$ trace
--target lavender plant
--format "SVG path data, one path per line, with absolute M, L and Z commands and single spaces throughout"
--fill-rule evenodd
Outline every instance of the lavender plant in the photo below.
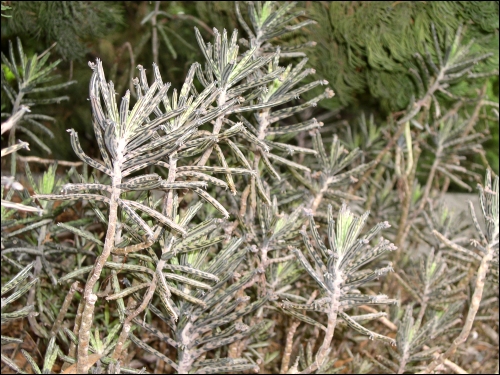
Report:
M 10 130 L 9 137 L 9 146 L 12 147 L 16 144 L 16 129 L 23 133 L 46 152 L 50 154 L 51 150 L 40 138 L 23 124 L 23 122 L 35 127 L 51 137 L 55 136 L 46 126 L 39 122 L 41 120 L 55 122 L 54 118 L 46 115 L 33 113 L 26 114 L 20 118 L 16 117 L 27 111 L 21 107 L 26 106 L 31 107 L 35 105 L 42 104 L 60 103 L 61 101 L 70 99 L 66 96 L 39 99 L 32 96 L 37 93 L 62 89 L 76 82 L 71 81 L 49 86 L 40 86 L 43 84 L 52 81 L 59 76 L 51 74 L 61 61 L 59 60 L 49 64 L 47 62 L 50 54 L 48 49 L 39 56 L 35 54 L 29 60 L 24 52 L 21 41 L 18 38 L 17 43 L 19 59 L 19 65 L 18 65 L 12 44 L 13 43 L 9 42 L 9 59 L 2 53 L 1 58 L 3 63 L 10 74 L 12 74 L 17 82 L 17 90 L 12 87 L 12 81 L 7 80 L 6 73 L 2 68 L 2 88 L 11 103 L 12 109 L 11 113 L 2 113 L 2 117 L 11 116 L 12 125 L 9 126 Z M 16 168 L 16 149 L 12 149 L 11 162 L 11 175 L 15 178 Z M 30 94 L 29 98 L 25 97 Z
M 239 32 L 213 29 L 213 41 L 207 42 L 197 28 L 194 32 L 205 61 L 191 65 L 179 91 L 163 81 L 156 63 L 149 74 L 141 64 L 133 81 L 134 95 L 127 90 L 118 104 L 114 82 L 107 81 L 101 60 L 89 63 L 92 73 L 89 92 L 93 131 L 101 159 L 93 158 L 82 149 L 76 130 L 68 129 L 70 143 L 84 167 L 80 175 L 74 167 L 60 179 L 53 164 L 38 182 L 28 165 L 24 166 L 29 190 L 7 177 L 2 177 L 2 311 L 6 323 L 27 317 L 29 330 L 40 339 L 40 355 L 21 351 L 34 373 L 144 373 L 151 370 L 160 373 L 305 373 L 385 371 L 397 373 L 440 370 L 442 365 L 463 372 L 453 355 L 468 338 L 480 311 L 481 328 L 494 342 L 493 328 L 497 326 L 498 250 L 498 179 L 487 170 L 484 186 L 480 187 L 480 204 L 486 225 L 483 229 L 471 205 L 472 223 L 478 238 L 469 238 L 464 216 L 453 216 L 438 200 L 451 183 L 469 187 L 463 177 L 477 178 L 465 156 L 481 150 L 482 133 L 475 131 L 476 111 L 489 103 L 456 97 L 447 88 L 475 75 L 470 70 L 490 55 L 473 56 L 471 45 L 462 46 L 459 29 L 452 43 L 445 41 L 444 49 L 434 32 L 434 48 L 410 70 L 421 92 L 408 109 L 383 122 L 362 116 L 357 131 L 344 130 L 313 118 L 315 104 L 334 95 L 329 87 L 311 100 L 303 101 L 299 96 L 327 83 L 309 67 L 304 49 L 315 45 L 314 41 L 281 48 L 282 40 L 314 22 L 304 19 L 305 11 L 295 11 L 297 3 L 250 2 L 246 10 L 236 3 L 236 16 L 247 36 L 238 40 Z M 21 337 L 2 337 L 2 363 L 17 372 L 27 371 L 7 352 L 23 341 Z M 2 135 L 28 116 L 27 107 L 19 106 L 2 128 Z M 27 145 L 10 145 L 2 151 L 2 157 Z M 154 29 L 161 4 L 157 3 L 150 18 Z M 12 72 L 17 67 L 11 51 L 11 61 L 1 56 Z M 20 51 L 21 58 L 36 64 L 36 56 L 29 59 Z
M 310 218 L 310 229 L 316 244 L 316 248 L 312 245 L 306 234 L 302 234 L 307 252 L 314 262 L 315 267 L 312 266 L 302 251 L 295 249 L 294 253 L 301 264 L 319 286 L 321 291 L 325 296 L 311 304 L 296 304 L 287 301 L 283 303 L 284 308 L 292 308 L 325 312 L 328 317 L 328 326 L 322 328 L 325 332 L 323 342 L 317 353 L 315 361 L 304 371 L 308 372 L 321 368 L 330 348 L 338 316 L 342 318 L 350 327 L 368 336 L 372 339 L 382 339 L 394 344 L 393 339 L 376 333 L 365 328 L 348 315 L 344 311 L 359 305 L 382 304 L 388 304 L 396 302 L 385 295 L 372 296 L 361 293 L 358 289 L 364 284 L 392 270 L 392 265 L 374 270 L 359 270 L 362 266 L 373 261 L 385 252 L 395 249 L 394 245 L 381 237 L 377 246 L 367 248 L 368 243 L 382 230 L 390 224 L 382 223 L 370 230 L 365 236 L 358 238 L 366 220 L 368 213 L 358 218 L 344 204 L 339 211 L 336 224 L 333 218 L 332 206 L 328 206 L 328 232 L 329 250 L 325 245 L 315 226 L 314 218 Z

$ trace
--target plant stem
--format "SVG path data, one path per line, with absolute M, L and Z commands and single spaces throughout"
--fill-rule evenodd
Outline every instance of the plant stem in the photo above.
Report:
M 324 193 L 328 190 L 328 186 L 331 182 L 331 178 L 327 178 L 329 179 L 326 179 L 323 185 L 316 195 L 312 201 L 311 206 L 311 211 L 314 216 L 316 212 L 321 203 L 322 200 L 324 196 Z
M 479 115 L 479 113 L 484 104 L 485 104 L 483 99 L 484 99 L 488 83 L 486 81 L 483 85 L 479 94 L 478 101 L 474 109 L 473 113 L 470 117 L 468 121 L 467 125 L 462 134 L 463 137 L 467 136 L 472 130 L 474 127 L 478 119 Z
M 82 321 L 79 333 L 77 372 L 86 374 L 90 366 L 88 359 L 89 338 L 93 320 L 93 314 L 97 297 L 93 292 L 93 289 L 100 277 L 102 270 L 114 247 L 118 216 L 118 200 L 121 193 L 121 189 L 117 187 L 122 181 L 122 173 L 121 169 L 125 145 L 122 141 L 117 148 L 117 156 L 115 160 L 112 179 L 112 190 L 110 198 L 110 202 L 108 220 L 108 227 L 103 248 L 101 255 L 97 258 L 88 280 L 85 286 L 84 293 L 85 304 L 82 317 Z
M 407 363 L 410 356 L 409 345 L 409 343 L 405 343 L 404 352 L 400 359 L 399 360 L 399 367 L 397 373 L 398 374 L 403 374 L 406 368 Z
M 402 243 L 402 241 L 407 224 L 412 198 L 413 185 L 415 177 L 417 164 L 420 154 L 421 150 L 417 146 L 414 151 L 415 153 L 413 157 L 414 161 L 412 168 L 408 176 L 405 174 L 403 178 L 404 188 L 404 199 L 402 203 L 402 210 L 400 219 L 398 227 L 398 231 L 395 242 L 395 244 L 400 250 Z M 398 253 L 400 252 L 398 249 Z
M 154 63 L 158 65 L 158 40 L 157 19 L 157 15 L 159 10 L 160 2 L 161 1 L 156 1 L 155 3 L 155 7 L 154 14 L 151 20 L 153 29 L 152 32 L 152 45 L 153 59 Z
M 222 127 L 223 121 L 225 114 L 222 114 L 216 119 L 212 133 L 213 135 L 217 135 L 220 131 Z M 208 160 L 212 152 L 213 149 L 213 145 L 206 150 L 205 151 L 200 159 L 197 164 L 200 166 L 204 166 Z M 219 107 L 225 104 L 226 102 L 226 89 L 224 88 L 221 92 L 217 100 L 217 104 Z
M 17 96 L 13 107 L 12 114 L 13 115 L 15 115 L 18 111 L 21 104 L 21 101 L 25 93 L 21 90 L 24 89 L 24 84 L 20 84 L 19 92 Z M 9 136 L 9 140 L 8 145 L 11 146 L 15 144 L 16 132 L 16 125 L 18 124 L 14 124 L 10 130 Z M 11 155 L 11 176 L 15 177 L 16 171 L 16 159 L 17 153 L 15 150 Z
M 419 206 L 414 210 L 410 219 L 399 231 L 403 231 L 401 235 L 397 237 L 396 245 L 399 248 L 401 248 L 405 241 L 411 227 L 413 223 L 420 214 L 425 207 L 429 197 L 431 188 L 434 181 L 435 174 L 441 160 L 442 149 L 440 145 L 436 152 L 435 158 L 432 166 L 429 173 L 424 191 Z
M 56 320 L 51 330 L 50 335 L 52 337 L 56 335 L 57 335 L 64 318 L 69 307 L 73 297 L 75 293 L 79 287 L 79 282 L 75 281 L 71 286 L 69 291 L 65 298 L 65 299 Z
M 403 132 L 405 128 L 405 123 L 399 123 L 398 121 L 399 126 L 395 133 L 386 146 L 377 156 L 373 165 L 369 168 L 365 172 L 355 185 L 350 188 L 348 192 L 350 194 L 354 194 L 358 190 L 359 190 L 366 180 L 370 175 L 372 171 L 382 160 L 387 152 L 392 148 Z
M 280 374 L 284 374 L 288 372 L 291 353 L 293 348 L 293 341 L 294 335 L 297 329 L 301 322 L 296 320 L 294 320 L 289 329 L 286 340 L 285 350 L 282 359 Z M 318 290 L 314 290 L 307 302 L 307 304 L 311 304 L 316 298 L 319 292 Z
M 481 261 L 477 274 L 474 293 L 472 297 L 469 309 L 464 325 L 460 334 L 452 343 L 446 352 L 442 354 L 429 365 L 424 371 L 424 373 L 431 373 L 438 366 L 454 354 L 459 346 L 466 341 L 470 332 L 477 312 L 479 308 L 483 293 L 486 276 L 489 268 L 489 264 L 493 258 L 494 252 L 494 247 L 492 244 L 488 244 L 485 248 L 485 254 Z M 434 230 L 433 233 L 438 232 Z
M 301 323 L 301 321 L 294 321 L 289 328 L 287 334 L 285 348 L 283 356 L 281 365 L 280 374 L 286 374 L 289 368 L 289 364 L 292 350 L 294 336 L 297 329 Z
M 323 342 L 316 356 L 316 360 L 299 374 L 308 374 L 317 369 L 320 369 L 329 351 L 333 337 L 337 321 L 337 317 L 340 306 L 341 285 L 343 281 L 340 270 L 337 270 L 332 284 L 332 290 L 329 294 L 330 298 L 328 316 L 328 323 Z

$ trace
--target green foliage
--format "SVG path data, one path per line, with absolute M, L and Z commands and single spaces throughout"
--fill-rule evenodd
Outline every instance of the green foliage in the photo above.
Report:
M 21 45 L 2 56 L 2 86 L 7 98 L 2 134 L 10 137 L 1 154 L 11 160 L 11 175 L 2 175 L 1 239 L 2 273 L 2 363 L 17 373 L 143 373 L 149 371 L 161 373 L 304 373 L 433 372 L 443 364 L 459 372 L 475 372 L 475 350 L 456 351 L 479 340 L 486 358 L 498 357 L 498 280 L 499 178 L 473 162 L 473 154 L 488 168 L 482 144 L 492 102 L 490 79 L 495 52 L 482 52 L 486 42 L 470 42 L 473 31 L 495 32 L 488 6 L 413 3 L 306 3 L 301 10 L 296 3 L 256 2 L 217 5 L 229 19 L 208 12 L 210 4 L 148 2 L 100 5 L 78 3 L 11 3 L 16 24 L 22 7 L 36 7 L 24 24 L 44 32 L 67 21 L 66 14 L 55 20 L 41 22 L 46 10 L 77 12 L 73 45 L 65 51 L 74 58 L 84 42 L 113 29 L 123 8 L 127 17 L 142 20 L 139 29 L 122 31 L 131 40 L 117 48 L 115 38 L 103 39 L 100 56 L 88 64 L 88 74 L 76 69 L 84 87 L 75 85 L 68 94 L 87 103 L 80 119 L 70 114 L 59 147 L 70 145 L 79 162 L 24 159 L 25 181 L 15 174 L 20 151 L 29 145 L 15 142 L 16 131 L 31 124 L 46 132 L 52 117 L 32 113 L 27 106 L 47 102 L 54 113 L 61 110 L 60 99 L 47 97 L 47 91 L 70 85 L 45 86 L 57 64 Z M 307 64 L 329 65 L 316 57 L 329 51 L 308 52 L 313 21 L 306 17 L 335 20 L 335 24 L 319 22 L 318 28 L 335 27 L 329 34 L 367 81 L 337 85 L 349 104 L 363 87 L 370 87 L 387 111 L 397 110 L 381 121 L 378 114 L 360 112 L 354 121 L 317 107 L 339 108 L 329 83 Z M 478 184 L 480 216 L 470 203 L 470 216 L 445 206 L 441 199 L 452 183 L 467 188 L 485 175 L 484 184 Z M 397 25 L 410 42 L 427 41 L 407 56 L 389 25 Z M 390 82 L 404 75 L 404 98 L 382 96 L 395 89 Z M 208 27 L 240 23 L 243 32 Z M 369 79 L 373 72 L 380 82 L 387 80 L 386 92 Z M 348 26 L 357 16 L 365 19 L 358 29 Z M 497 365 L 486 359 L 483 370 L 494 372 Z M 34 162 L 50 165 L 40 175 Z M 23 364 L 13 353 L 22 345 Z M 151 72 L 142 66 L 135 64 L 153 61 Z M 197 23 L 193 33 L 180 24 Z M 26 346 L 28 336 L 35 337 L 36 346 Z M 50 148 L 32 133 L 31 140 Z M 471 95 L 472 88 L 481 87 L 480 95 Z M 460 27 L 467 18 L 477 22 Z M 458 8 L 472 13 L 458 16 Z M 127 50 L 130 63 L 120 57 Z M 164 69 L 174 60 L 176 69 Z M 94 23 L 95 34 L 85 29 Z M 72 166 L 62 176 L 61 167 Z
M 2 52 L 2 74 L 1 79 L 3 92 L 10 103 L 6 105 L 10 108 L 11 113 L 2 113 L 2 117 L 12 116 L 10 127 L 9 146 L 13 147 L 15 142 L 16 129 L 25 134 L 35 143 L 47 153 L 51 153 L 50 148 L 36 135 L 23 124 L 28 124 L 42 131 L 50 137 L 54 137 L 53 132 L 38 120 L 56 122 L 53 117 L 41 114 L 30 113 L 19 116 L 18 111 L 27 112 L 30 107 L 37 105 L 59 103 L 70 98 L 66 96 L 38 99 L 33 97 L 34 94 L 65 88 L 76 82 L 72 81 L 47 86 L 42 85 L 53 80 L 58 77 L 52 73 L 60 62 L 60 60 L 48 64 L 50 54 L 47 50 L 39 56 L 35 54 L 29 59 L 24 52 L 21 41 L 17 39 L 17 49 L 20 65 L 18 65 L 12 44 L 9 40 L 9 60 Z M 16 170 L 16 151 L 13 149 L 11 157 L 11 173 L 14 177 Z M 17 82 L 17 91 L 13 86 Z
M 57 1 L 44 2 L 29 1 L 13 2 L 11 16 L 6 26 L 11 33 L 25 33 L 33 37 L 47 40 L 49 44 L 56 42 L 56 51 L 65 59 L 82 59 L 87 51 L 85 44 L 89 41 L 101 38 L 123 23 L 123 11 L 121 6 L 114 2 L 101 2 L 91 3 L 80 1 L 73 2 Z
M 383 229 L 389 226 L 388 222 L 381 223 L 369 231 L 367 235 L 358 238 L 367 218 L 368 212 L 357 218 L 344 204 L 340 209 L 336 223 L 333 217 L 332 207 L 328 206 L 328 237 L 329 249 L 323 242 L 315 226 L 314 218 L 310 218 L 310 227 L 316 246 L 312 245 L 307 235 L 303 234 L 304 243 L 307 250 L 307 254 L 313 259 L 316 271 L 301 250 L 294 249 L 294 253 L 299 261 L 312 278 L 317 282 L 324 297 L 309 305 L 296 304 L 285 302 L 283 307 L 324 312 L 329 316 L 328 325 L 334 324 L 332 316 L 339 315 L 349 327 L 370 338 L 384 340 L 394 345 L 393 339 L 368 330 L 355 320 L 363 320 L 363 316 L 353 318 L 344 312 L 359 305 L 384 304 L 396 303 L 396 300 L 390 299 L 385 295 L 370 296 L 359 292 L 359 288 L 364 284 L 378 278 L 388 272 L 393 271 L 391 265 L 371 271 L 360 268 L 378 258 L 387 251 L 395 250 L 395 245 L 381 237 L 377 245 L 372 247 L 368 246 L 372 239 Z
M 498 2 L 486 2 L 435 3 L 427 5 L 421 2 L 379 3 L 325 3 L 318 2 L 312 4 L 310 12 L 312 18 L 317 21 L 317 27 L 313 28 L 318 37 L 317 42 L 325 47 L 317 50 L 312 61 L 319 73 L 331 82 L 339 101 L 335 103 L 336 107 L 350 104 L 368 90 L 371 96 L 376 99 L 385 110 L 396 111 L 406 107 L 415 91 L 414 85 L 408 73 L 408 64 L 416 52 L 424 57 L 434 43 L 431 26 L 435 27 L 438 39 L 442 41 L 451 30 L 455 30 L 462 24 L 467 24 L 464 36 L 464 45 L 474 38 L 474 52 L 482 53 L 496 50 L 495 55 L 484 65 L 475 67 L 475 72 L 486 72 L 498 66 L 498 50 L 492 46 L 498 45 L 498 35 L 494 35 L 498 27 Z M 472 84 L 462 87 L 460 92 L 453 92 L 457 95 L 472 95 L 477 85 Z

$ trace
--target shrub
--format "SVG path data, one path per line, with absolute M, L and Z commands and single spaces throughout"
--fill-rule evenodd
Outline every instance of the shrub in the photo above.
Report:
M 248 39 L 238 40 L 238 32 L 214 31 L 213 42 L 206 42 L 196 27 L 195 34 L 205 62 L 192 64 L 180 90 L 163 81 L 158 65 L 153 64 L 151 78 L 139 64 L 139 76 L 118 104 L 114 83 L 107 80 L 101 60 L 90 62 L 89 98 L 93 130 L 101 158 L 93 159 L 82 149 L 77 131 L 68 128 L 70 145 L 85 167 L 80 175 L 75 166 L 59 178 L 54 164 L 37 181 L 26 162 L 25 170 L 30 189 L 16 180 L 17 150 L 28 144 L 10 142 L 1 155 L 11 155 L 11 175 L 2 178 L 2 324 L 12 337 L 2 335 L 2 362 L 18 373 L 25 369 L 8 354 L 26 338 L 11 321 L 27 318 L 30 335 L 39 336 L 37 351 L 20 350 L 34 372 L 93 373 L 145 372 L 141 365 L 156 372 L 200 373 L 247 372 L 307 373 L 388 371 L 396 373 L 439 370 L 443 364 L 457 372 L 473 365 L 453 356 L 477 326 L 491 342 L 490 355 L 498 355 L 498 216 L 498 178 L 488 170 L 475 173 L 466 156 L 481 151 L 482 134 L 474 131 L 478 111 L 486 104 L 481 98 L 474 104 L 477 111 L 463 118 L 464 99 L 449 92 L 450 86 L 478 77 L 470 71 L 490 56 L 471 53 L 471 45 L 462 45 L 460 27 L 452 39 L 441 40 L 434 32 L 433 53 L 418 59 L 412 71 L 418 94 L 404 112 L 396 113 L 381 125 L 361 117 L 357 131 L 341 132 L 312 117 L 313 107 L 335 95 L 325 80 L 315 78 L 304 83 L 316 70 L 306 67 L 307 58 L 297 61 L 295 51 L 309 45 L 281 48 L 274 39 L 312 24 L 313 20 L 298 21 L 294 3 L 251 2 L 244 15 L 236 2 L 236 15 Z M 17 93 L 3 73 L 2 85 L 14 107 L 1 129 L 13 138 L 15 125 L 34 118 L 21 103 L 24 92 L 41 76 L 44 83 L 54 77 L 38 56 L 27 59 L 19 42 L 20 70 L 13 52 L 2 60 L 19 85 Z M 484 184 L 478 186 L 483 225 L 470 203 L 470 213 L 476 236 L 451 227 L 459 224 L 447 208 L 435 209 L 451 181 L 468 188 L 465 177 L 477 180 L 485 173 Z M 305 102 L 299 96 L 323 85 L 320 93 Z M 417 174 L 425 172 L 425 186 L 419 187 Z M 379 340 L 381 345 L 362 344 L 366 340 Z M 29 74 L 38 63 L 38 77 Z M 370 305 L 382 305 L 380 313 Z

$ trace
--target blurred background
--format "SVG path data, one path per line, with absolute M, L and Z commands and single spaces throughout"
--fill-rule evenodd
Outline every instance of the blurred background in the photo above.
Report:
M 213 27 L 239 30 L 239 37 L 246 38 L 245 32 L 239 27 L 233 2 L 134 1 L 130 2 L 40 1 L 2 1 L 1 47 L 3 55 L 8 58 L 10 40 L 16 50 L 16 37 L 20 40 L 27 56 L 42 53 L 52 46 L 49 61 L 61 60 L 56 71 L 59 76 L 54 83 L 76 80 L 75 84 L 61 90 L 56 94 L 69 96 L 69 100 L 36 108 L 37 112 L 55 117 L 57 122 L 39 121 L 53 132 L 53 137 L 35 127 L 31 130 L 51 152 L 30 141 L 31 151 L 21 151 L 20 154 L 67 161 L 78 160 L 71 148 L 66 128 L 74 128 L 78 133 L 85 152 L 95 158 L 99 157 L 93 134 L 87 86 L 92 72 L 87 62 L 102 59 L 106 77 L 113 81 L 120 96 L 128 89 L 134 90 L 130 79 L 138 75 L 137 65 L 141 63 L 150 73 L 153 61 L 158 64 L 164 81 L 169 81 L 179 89 L 192 62 L 205 63 L 192 29 L 197 26 L 206 41 L 211 39 Z M 474 99 L 481 95 L 498 106 L 499 5 L 496 1 L 474 2 L 423 2 L 419 1 L 395 2 L 309 2 L 298 2 L 304 13 L 299 20 L 314 19 L 317 23 L 275 42 L 284 47 L 314 41 L 316 46 L 303 49 L 309 59 L 308 64 L 317 70 L 310 80 L 325 78 L 336 94 L 333 99 L 321 101 L 311 115 L 324 122 L 323 133 L 338 134 L 341 140 L 353 147 L 362 142 L 363 133 L 359 129 L 360 118 L 373 116 L 373 122 L 381 129 L 388 124 L 388 117 L 407 108 L 418 89 L 408 69 L 415 68 L 415 54 L 433 53 L 433 37 L 430 29 L 434 25 L 440 41 L 453 36 L 460 25 L 464 27 L 463 44 L 473 41 L 471 49 L 479 53 L 492 53 L 485 63 L 479 64 L 474 73 L 496 71 L 486 80 L 463 80 L 449 87 L 451 94 L 466 98 Z M 486 159 L 494 171 L 498 174 L 498 119 L 485 109 L 479 115 L 477 128 L 489 138 L 483 145 L 486 151 Z M 12 104 L 3 92 L 1 104 L 3 120 L 11 114 Z M 16 87 L 15 77 L 1 59 L 3 78 Z M 472 112 L 472 104 L 461 110 Z M 302 101 L 319 93 L 311 92 Z M 292 62 L 301 61 L 299 57 L 288 59 Z M 7 143 L 2 137 L 2 148 Z

